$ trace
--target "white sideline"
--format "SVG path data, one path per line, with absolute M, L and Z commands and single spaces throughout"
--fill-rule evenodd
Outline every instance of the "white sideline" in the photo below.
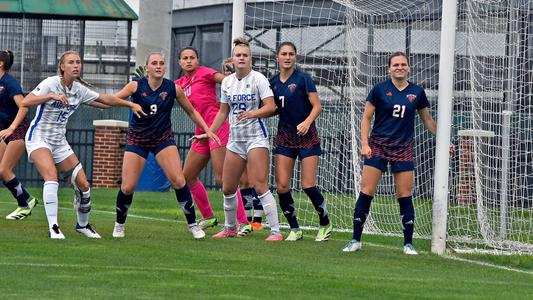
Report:
M 502 270 L 513 272 L 526 274 L 533 275 L 533 271 L 530 271 L 503 266 L 480 261 L 469 259 L 462 258 L 451 255 L 444 255 L 440 257 L 445 259 L 458 261 L 487 267 Z M 160 218 L 150 217 L 132 214 L 128 214 L 128 217 L 131 217 L 149 220 L 153 221 L 185 223 L 185 221 Z M 392 250 L 400 248 L 391 246 L 367 242 L 364 242 L 365 245 Z M 1 262 L 0 261 L 0 265 L 17 265 L 40 266 L 41 264 L 10 263 Z M 130 267 L 119 267 L 107 266 L 103 268 L 129 269 L 133 270 L 140 269 L 142 268 Z M 93 209 L 92 212 L 97 212 L 97 213 L 113 215 L 115 214 L 115 212 L 96 210 Z M 163 270 L 170 271 L 177 270 L 179 269 L 163 268 L 150 268 L 156 270 Z M 48 266 L 59 266 L 57 267 L 68 266 L 77 267 L 77 265 L 63 265 L 45 264 Z M 13 202 L 0 201 L 0 204 L 13 204 Z M 309 238 L 314 238 L 314 236 L 310 235 L 303 235 Z M 64 210 L 70 210 L 70 208 L 64 208 L 60 207 L 59 209 Z M 343 240 L 332 238 L 331 240 L 341 241 Z M 428 253 L 423 251 L 419 251 L 419 253 Z M 42 266 L 46 266 L 43 263 Z

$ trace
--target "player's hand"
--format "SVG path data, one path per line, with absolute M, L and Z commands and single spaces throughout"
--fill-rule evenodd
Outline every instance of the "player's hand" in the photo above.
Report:
M 2 141 L 9 137 L 13 132 L 14 130 L 8 127 L 9 128 L 3 129 L 5 130 L 0 131 L 0 141 Z
M 253 112 L 249 112 L 243 110 L 238 113 L 237 120 L 241 121 L 242 120 L 246 120 L 255 118 Z
M 51 94 L 50 96 L 52 99 L 60 101 L 63 106 L 65 106 L 69 104 L 69 101 L 67 97 L 63 94 Z
M 367 145 L 363 145 L 361 149 L 361 154 L 364 158 L 369 159 L 372 157 L 372 152 L 371 148 Z
M 141 118 L 141 116 L 147 116 L 147 114 L 143 111 L 141 106 L 139 104 L 135 103 L 134 102 L 131 108 L 132 112 L 134 113 L 136 117 Z
M 227 76 L 235 72 L 234 66 L 233 63 L 231 56 L 230 58 L 226 58 L 222 63 L 222 66 L 223 74 Z
M 451 142 L 449 152 L 450 156 L 453 156 L 455 149 L 455 145 L 452 143 Z
M 298 125 L 297 126 L 297 133 L 300 137 L 301 136 L 305 135 L 308 131 L 311 125 L 304 121 Z
M 209 129 L 206 133 L 206 134 L 209 138 L 210 139 L 214 141 L 220 146 L 221 144 L 219 137 L 210 130 Z
M 198 142 L 203 142 L 209 139 L 209 137 L 206 133 L 202 133 L 204 134 L 194 135 L 189 139 L 189 141 Z

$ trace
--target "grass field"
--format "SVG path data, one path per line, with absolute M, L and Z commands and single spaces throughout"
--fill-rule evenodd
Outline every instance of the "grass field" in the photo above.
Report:
M 90 240 L 74 232 L 75 214 L 71 204 L 72 191 L 61 188 L 59 218 L 66 240 L 49 240 L 43 206 L 39 205 L 28 219 L 21 221 L 9 221 L 3 217 L 15 208 L 16 202 L 4 188 L 0 192 L 0 298 L 5 299 L 131 299 L 340 299 L 411 299 L 415 298 L 448 299 L 533 299 L 533 256 L 503 256 L 469 255 L 442 257 L 430 254 L 430 241 L 417 239 L 416 244 L 421 255 L 415 257 L 402 255 L 400 238 L 364 235 L 364 247 L 359 253 L 344 253 L 340 251 L 351 235 L 347 233 L 335 233 L 331 242 L 314 243 L 315 232 L 308 231 L 303 241 L 295 243 L 268 243 L 262 240 L 268 235 L 266 231 L 255 232 L 243 239 L 214 240 L 209 237 L 202 241 L 194 241 L 187 230 L 182 213 L 178 209 L 173 193 L 136 193 L 127 223 L 125 239 L 112 239 L 111 234 L 114 223 L 114 206 L 116 190 L 93 189 L 93 201 L 92 222 L 96 230 L 104 237 L 100 240 Z M 220 193 L 212 192 L 211 197 L 218 216 L 222 215 Z M 40 198 L 41 190 L 32 188 L 32 193 Z M 208 237 L 219 229 L 208 229 Z

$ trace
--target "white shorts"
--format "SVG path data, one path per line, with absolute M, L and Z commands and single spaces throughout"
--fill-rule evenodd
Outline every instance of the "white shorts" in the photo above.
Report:
M 260 139 L 255 139 L 248 141 L 229 141 L 226 147 L 229 150 L 237 154 L 245 160 L 247 160 L 247 155 L 250 150 L 256 148 L 266 148 L 270 150 L 270 144 L 269 139 L 265 138 L 258 138 Z
M 42 148 L 46 148 L 50 150 L 52 154 L 52 157 L 55 163 L 56 164 L 60 163 L 74 153 L 67 141 L 65 139 L 63 144 L 56 145 L 54 144 L 49 144 L 48 142 L 41 140 L 35 140 L 35 139 L 31 141 L 25 140 L 26 149 L 28 154 L 28 161 L 33 162 L 31 158 L 31 153 L 36 150 Z

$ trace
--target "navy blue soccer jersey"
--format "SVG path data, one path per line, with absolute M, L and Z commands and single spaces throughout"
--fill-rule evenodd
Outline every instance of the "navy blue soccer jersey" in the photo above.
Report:
M 369 145 L 372 150 L 372 154 L 387 159 L 397 161 L 413 161 L 413 148 L 415 117 L 418 110 L 429 107 L 429 103 L 423 88 L 410 82 L 407 87 L 401 91 L 396 88 L 390 79 L 375 85 L 368 95 L 367 99 L 375 108 L 374 122 L 370 136 Z
M 154 90 L 149 86 L 147 78 L 143 78 L 138 81 L 138 86 L 136 91 L 132 96 L 133 102 L 139 104 L 147 115 L 139 118 L 133 115 L 130 116 L 130 122 L 127 141 L 129 145 L 137 145 L 145 147 L 157 147 L 161 142 L 173 137 L 171 126 L 171 113 L 176 97 L 176 88 L 174 82 L 164 78 L 161 86 Z
M 13 97 L 17 95 L 23 95 L 21 87 L 18 81 L 13 77 L 6 72 L 0 79 L 0 123 L 10 125 L 15 118 L 18 112 L 18 107 Z
M 290 148 L 310 148 L 319 143 L 320 141 L 315 123 L 314 121 L 305 135 L 301 136 L 297 135 L 297 126 L 305 120 L 310 114 L 312 107 L 308 94 L 317 92 L 315 84 L 311 77 L 305 73 L 295 69 L 292 75 L 284 82 L 281 81 L 278 73 L 269 80 L 273 91 L 276 105 L 279 115 L 278 129 L 274 144 Z

